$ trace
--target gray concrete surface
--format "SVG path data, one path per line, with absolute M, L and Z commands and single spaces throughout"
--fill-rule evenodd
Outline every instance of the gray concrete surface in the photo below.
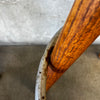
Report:
M 2 74 L 0 78 L 0 100 L 34 100 L 34 92 L 35 87 L 36 75 L 37 72 L 40 59 L 43 54 L 45 47 L 45 45 L 35 45 L 31 46 L 1 46 L 0 49 L 0 69 L 2 66 L 1 72 Z M 68 70 L 48 92 L 47 95 L 47 100 L 100 100 L 100 60 L 97 55 L 100 53 L 100 45 L 98 46 L 90 46 L 82 56 L 71 66 Z
M 2 73 L 0 80 L 0 100 L 34 100 L 35 85 L 36 79 L 36 74 L 38 69 L 38 65 L 40 61 L 40 59 L 44 51 L 45 47 L 44 45 L 37 45 L 33 46 L 22 46 L 0 47 L 0 68 L 2 67 L 1 73 Z
M 24 44 L 47 44 L 56 32 L 63 26 L 66 19 L 74 1 L 75 0 L 0 0 L 0 45 L 10 45 L 15 44 L 13 45 Z M 100 38 L 98 38 L 98 40 L 94 43 L 99 43 L 100 45 Z

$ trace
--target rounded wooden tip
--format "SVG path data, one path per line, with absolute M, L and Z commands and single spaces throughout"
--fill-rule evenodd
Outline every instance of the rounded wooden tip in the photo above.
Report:
M 46 86 L 46 91 L 48 91 L 51 86 L 58 80 L 63 73 L 59 73 L 54 71 L 51 69 L 51 65 L 48 65 L 47 77 Z

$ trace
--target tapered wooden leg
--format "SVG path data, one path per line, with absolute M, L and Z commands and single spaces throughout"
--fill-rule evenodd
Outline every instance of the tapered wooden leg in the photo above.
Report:
M 100 59 L 100 55 L 99 53 L 99 57 Z
M 73 6 L 66 22 L 63 28 L 52 52 L 50 58 L 50 62 L 48 66 L 47 76 L 47 80 L 46 89 L 47 90 L 54 84 L 65 71 L 77 60 L 80 56 L 92 43 L 100 34 L 100 0 L 76 0 Z

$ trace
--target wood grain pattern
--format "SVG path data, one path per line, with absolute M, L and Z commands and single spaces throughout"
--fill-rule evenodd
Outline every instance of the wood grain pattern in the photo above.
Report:
M 46 89 L 47 91 L 62 74 L 76 61 L 80 56 L 91 44 L 100 34 L 100 0 L 76 0 L 72 8 L 67 20 L 66 21 L 62 30 L 55 46 L 51 54 L 50 63 L 48 66 L 47 82 Z

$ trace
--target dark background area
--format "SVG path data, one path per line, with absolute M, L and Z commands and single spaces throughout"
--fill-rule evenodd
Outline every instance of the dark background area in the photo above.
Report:
M 35 92 L 35 88 L 36 76 L 38 68 L 39 63 L 42 56 L 44 52 L 46 46 L 44 45 L 32 45 L 30 46 L 0 46 L 0 100 L 34 100 Z M 52 86 L 52 88 L 48 91 L 47 96 L 47 100 L 100 100 L 100 58 L 99 60 L 98 55 L 100 52 L 100 45 L 94 46 L 93 45 L 89 47 L 84 53 L 64 74 L 57 82 L 56 84 Z

